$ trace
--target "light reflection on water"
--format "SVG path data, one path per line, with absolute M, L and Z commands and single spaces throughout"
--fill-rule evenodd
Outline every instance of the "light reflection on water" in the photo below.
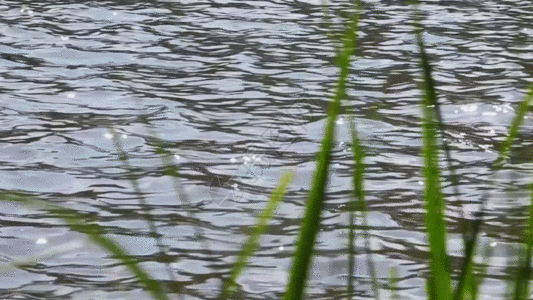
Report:
M 262 241 L 260 250 L 239 282 L 245 299 L 278 299 L 283 291 L 325 121 L 326 111 L 336 81 L 337 69 L 333 66 L 335 44 L 329 39 L 318 1 L 224 2 L 190 1 L 186 3 L 86 4 L 1 1 L 0 34 L 0 174 L 2 190 L 25 190 L 44 200 L 86 213 L 88 222 L 98 224 L 131 253 L 141 258 L 143 267 L 159 280 L 168 280 L 138 203 L 107 128 L 112 127 L 135 169 L 135 173 L 174 261 L 172 266 L 189 299 L 215 298 L 256 218 L 284 170 L 294 170 L 296 177 Z M 366 190 L 369 203 L 370 244 L 380 282 L 387 289 L 390 268 L 396 268 L 401 298 L 424 297 L 424 279 L 427 273 L 427 246 L 424 230 L 420 146 L 419 69 L 409 7 L 386 1 L 365 3 L 360 29 L 360 56 L 353 64 L 345 110 L 339 119 L 323 225 L 308 290 L 311 298 L 337 299 L 345 296 L 347 203 L 351 195 L 353 165 L 348 118 L 353 115 L 367 154 Z M 522 100 L 531 74 L 533 31 L 525 18 L 532 10 L 526 4 L 465 1 L 424 4 L 426 39 L 447 127 L 446 140 L 450 143 L 461 179 L 461 190 L 468 216 L 485 194 L 491 195 L 480 244 L 493 246 L 493 255 L 482 291 L 487 298 L 502 298 L 509 273 L 504 262 L 520 238 L 529 197 L 525 191 L 531 176 L 531 120 L 527 118 L 509 166 L 491 182 L 491 166 L 504 139 L 518 101 Z M 45 256 L 37 265 L 9 270 L 0 280 L 1 298 L 79 299 L 148 297 L 116 261 L 40 209 L 0 202 L 0 261 L 5 263 Z M 357 239 L 356 295 L 364 298 L 372 295 L 363 239 Z M 462 253 L 458 224 L 460 206 L 450 200 L 447 214 L 450 226 L 449 252 L 456 267 Z M 159 140 L 170 151 L 170 160 L 180 168 L 181 193 L 179 198 L 156 150 Z M 349 6 L 348 2 L 331 4 L 333 31 L 342 32 L 341 11 Z M 208 250 L 198 242 L 196 228 L 201 228 Z M 194 212 L 194 218 L 186 213 L 187 206 Z M 445 178 L 445 192 L 452 192 Z M 186 195 L 190 205 L 179 202 Z M 65 250 L 72 240 L 79 244 Z M 144 125 L 140 117 L 148 119 L 149 126 Z

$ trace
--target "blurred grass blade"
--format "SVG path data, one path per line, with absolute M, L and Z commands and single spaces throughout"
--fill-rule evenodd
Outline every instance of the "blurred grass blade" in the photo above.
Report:
M 165 268 L 168 276 L 171 281 L 176 282 L 177 279 L 170 265 L 170 260 L 167 256 L 165 245 L 161 236 L 157 231 L 154 219 L 151 214 L 151 210 L 150 206 L 147 202 L 143 192 L 141 191 L 133 168 L 129 162 L 129 158 L 127 154 L 124 150 L 116 133 L 113 128 L 109 128 L 108 130 L 112 137 L 113 143 L 119 154 L 119 158 L 122 162 L 127 172 L 127 179 L 131 182 L 140 206 L 144 213 L 142 215 L 146 221 L 149 227 L 151 237 L 155 239 L 157 247 L 161 256 L 165 262 Z M 175 292 L 180 292 L 180 289 Z
M 432 108 L 436 100 L 436 94 L 433 79 L 431 73 L 431 68 L 422 39 L 421 28 L 416 28 L 416 38 L 419 50 L 422 66 L 424 85 L 424 94 L 422 106 L 423 112 L 423 153 L 425 165 L 424 171 L 424 175 L 426 182 L 425 189 L 426 211 L 426 222 L 430 251 L 430 267 L 431 273 L 428 288 L 432 289 L 428 293 L 432 299 L 447 300 L 451 298 L 451 283 L 448 258 L 446 250 L 446 241 L 447 237 L 444 216 L 445 205 L 440 182 L 440 170 L 438 160 L 439 154 L 437 148 L 437 128 L 435 112 Z
M 420 19 L 417 15 L 418 0 L 411 1 L 415 6 L 415 20 L 417 28 L 415 32 L 421 58 L 425 84 L 425 109 L 430 115 L 429 107 L 433 107 L 433 111 L 434 117 L 431 118 L 436 121 L 436 125 L 439 130 L 442 137 L 442 143 L 445 153 L 446 160 L 450 174 L 450 178 L 454 194 L 459 198 L 459 183 L 452 160 L 449 146 L 445 139 L 445 128 L 439 104 L 437 100 L 433 79 L 431 75 L 431 67 L 425 51 L 422 36 L 422 27 Z M 472 293 L 473 285 L 473 264 L 474 250 L 476 246 L 478 234 L 482 223 L 485 199 L 483 202 L 482 208 L 474 221 L 470 223 L 465 220 L 464 211 L 461 210 L 461 216 L 459 223 L 463 237 L 465 250 L 465 254 L 457 287 L 452 297 L 456 300 L 463 299 L 464 294 L 468 290 Z M 432 297 L 441 298 L 437 291 Z M 444 198 L 441 191 L 440 192 L 442 201 L 444 206 Z M 443 245 L 445 246 L 446 238 L 444 238 Z M 443 255 L 447 255 L 444 249 Z M 444 272 L 443 273 L 447 272 L 449 277 L 449 270 Z M 465 290 L 465 287 L 471 287 L 470 288 Z M 436 156 L 439 153 L 435 152 Z M 436 165 L 438 168 L 438 161 Z
M 354 198 L 359 200 L 361 207 L 365 207 L 363 214 L 363 226 L 366 226 L 366 203 L 364 199 L 364 186 L 363 182 L 364 172 L 364 166 L 363 162 L 364 156 L 364 152 L 362 151 L 355 127 L 353 117 L 350 117 L 350 126 L 352 137 L 352 147 L 354 156 L 355 168 L 353 177 L 354 193 Z M 349 218 L 348 251 L 348 278 L 347 289 L 348 299 L 351 300 L 354 293 L 354 289 L 353 282 L 355 270 L 354 271 L 355 263 L 355 212 L 357 204 L 353 198 L 350 202 Z M 347 29 L 353 31 L 355 35 L 353 38 L 355 42 L 357 38 L 358 24 L 361 13 L 361 6 L 360 1 L 356 1 L 355 6 L 355 12 L 351 14 L 351 26 Z M 369 255 L 369 264 L 371 271 L 375 292 L 378 293 L 376 281 L 370 254 Z M 368 240 L 368 232 L 366 237 Z
M 136 279 L 155 300 L 167 300 L 168 298 L 158 281 L 155 280 L 134 261 L 128 253 L 112 240 L 103 235 L 103 231 L 98 225 L 84 223 L 85 216 L 79 213 L 74 210 L 53 205 L 43 200 L 34 198 L 30 199 L 30 195 L 23 192 L 15 191 L 0 193 L 1 200 L 13 201 L 40 208 L 49 212 L 52 217 L 61 219 L 66 222 L 70 229 L 87 235 L 92 242 L 98 245 L 111 254 L 117 259 L 121 261 L 124 266 L 134 275 Z
M 483 250 L 482 257 L 483 258 L 482 262 L 479 267 L 478 271 L 475 277 L 473 277 L 471 297 L 470 299 L 475 300 L 477 299 L 479 292 L 479 288 L 482 284 L 487 273 L 487 266 L 489 266 L 491 257 L 492 257 L 493 251 L 493 246 L 488 243 L 487 243 L 484 248 Z
M 531 190 L 532 198 L 530 206 L 530 213 L 528 231 L 526 235 L 526 250 L 525 257 L 519 260 L 519 272 L 518 272 L 515 284 L 514 299 L 527 299 L 529 296 L 529 281 L 531 277 L 531 268 L 530 264 L 532 255 L 531 250 L 533 243 L 533 222 L 532 218 L 533 214 L 533 186 L 531 186 Z M 529 111 L 533 94 L 533 83 L 532 83 L 527 94 L 519 105 L 516 114 L 511 123 L 507 136 L 500 149 L 498 157 L 494 164 L 494 170 L 497 171 L 503 169 L 505 163 L 509 157 L 511 147 L 518 134 L 520 127 L 523 123 L 525 116 Z
M 322 149 L 318 157 L 317 168 L 314 174 L 310 193 L 307 202 L 305 215 L 303 219 L 298 240 L 298 244 L 293 262 L 288 285 L 284 300 L 301 300 L 307 279 L 307 274 L 317 234 L 320 227 L 320 217 L 324 201 L 325 188 L 327 183 L 328 169 L 331 158 L 331 150 L 333 143 L 335 124 L 335 119 L 340 109 L 340 98 L 331 105 L 329 112 L 328 122 L 326 126 L 326 132 L 322 141 Z
M 340 109 L 340 97 L 330 105 L 328 121 L 324 138 L 322 142 L 322 149 L 319 154 L 317 161 L 317 168 L 314 174 L 310 194 L 306 206 L 306 210 L 301 227 L 296 251 L 291 270 L 289 282 L 284 298 L 286 300 L 301 300 L 303 296 L 309 265 L 313 251 L 315 241 L 320 227 L 321 217 L 325 193 L 325 186 L 327 185 L 328 169 L 330 162 L 332 145 L 334 137 L 334 133 L 335 119 Z
M 103 231 L 97 224 L 86 224 L 83 220 L 84 216 L 71 209 L 57 207 L 47 209 L 54 217 L 63 219 L 69 226 L 73 230 L 87 235 L 91 241 L 105 249 L 108 253 L 113 254 L 115 258 L 121 261 L 123 265 L 133 273 L 138 281 L 144 286 L 153 299 L 162 300 L 167 300 L 168 298 L 159 283 L 150 276 L 147 272 L 140 268 L 127 252 L 120 247 L 117 243 L 103 235 Z
M 500 170 L 505 162 L 509 155 L 510 149 L 513 143 L 517 136 L 518 131 L 524 120 L 525 115 L 529 112 L 532 96 L 533 98 L 533 82 L 530 86 L 528 94 L 525 96 L 524 100 L 520 103 L 515 117 L 512 122 L 508 132 L 506 140 L 503 143 L 501 148 L 499 152 L 499 156 L 494 164 L 496 170 Z
M 302 300 L 309 266 L 312 255 L 315 242 L 320 226 L 321 220 L 321 212 L 323 205 L 328 175 L 328 170 L 331 158 L 331 151 L 333 146 L 335 127 L 335 120 L 341 109 L 340 103 L 345 94 L 345 90 L 346 80 L 349 74 L 350 58 L 354 51 L 354 47 L 356 40 L 356 32 L 357 24 L 352 20 L 346 31 L 345 37 L 343 41 L 343 47 L 337 58 L 340 69 L 340 73 L 333 101 L 330 105 L 328 112 L 328 118 L 323 139 L 317 161 L 317 168 L 313 176 L 309 198 L 307 202 L 305 214 L 298 239 L 298 243 L 290 274 L 289 282 L 284 297 L 285 300 Z
M 391 292 L 391 298 L 396 300 L 399 299 L 398 286 L 397 287 L 398 279 L 396 275 L 396 271 L 395 268 L 391 268 L 390 271 L 389 281 Z
M 172 159 L 175 157 L 172 152 L 167 149 L 161 138 L 159 138 L 154 128 L 150 124 L 147 116 L 141 116 L 138 118 L 148 131 L 151 138 L 155 146 L 156 152 L 161 158 L 163 168 L 163 175 L 171 176 L 178 201 L 182 204 L 188 217 L 192 220 L 196 220 L 199 218 L 196 217 L 189 200 L 186 194 L 182 190 L 179 180 L 179 168 Z M 202 228 L 196 224 L 193 224 L 193 228 L 195 236 L 195 239 L 201 243 L 204 251 L 211 254 L 211 251 L 207 239 L 204 238 L 204 234 Z M 138 107 L 142 107 L 141 102 Z M 141 100 L 136 99 L 137 101 Z
M 479 215 L 472 223 L 472 228 L 470 233 L 467 234 L 472 235 L 464 238 L 465 244 L 465 254 L 464 259 L 459 276 L 458 282 L 454 294 L 454 300 L 461 300 L 465 298 L 465 296 L 470 295 L 470 299 L 474 298 L 475 291 L 475 280 L 473 270 L 475 249 L 477 242 L 478 235 L 483 218 Z
M 481 208 L 476 218 L 472 223 L 471 229 L 469 233 L 469 238 L 465 240 L 465 257 L 454 296 L 454 300 L 459 300 L 463 299 L 465 293 L 473 293 L 473 298 L 477 297 L 476 281 L 473 277 L 472 270 L 474 251 L 484 214 L 486 202 L 486 197 L 483 197 Z M 498 158 L 494 163 L 494 170 L 497 171 L 502 169 L 506 160 L 509 156 L 510 149 L 518 134 L 518 131 L 523 122 L 525 116 L 529 110 L 531 99 L 533 96 L 533 84 L 531 84 L 529 92 L 521 102 L 518 108 L 516 115 L 513 119 L 506 138 L 501 147 Z M 468 286 L 471 286 L 471 291 L 468 290 Z M 517 283 L 517 289 L 519 288 Z
M 73 242 L 64 243 L 45 250 L 37 255 L 0 264 L 0 277 L 5 276 L 10 276 L 9 272 L 11 272 L 23 266 L 32 266 L 42 262 L 46 260 L 69 252 L 73 250 L 78 250 L 83 248 L 87 244 L 80 241 L 71 241 Z
M 232 297 L 234 293 L 237 278 L 240 276 L 246 265 L 248 259 L 255 252 L 260 237 L 264 232 L 268 222 L 272 217 L 279 204 L 284 197 L 288 187 L 293 177 L 293 173 L 285 173 L 281 178 L 278 187 L 273 192 L 267 206 L 259 217 L 258 222 L 247 242 L 243 246 L 242 251 L 237 260 L 231 272 L 230 277 L 226 282 L 223 288 L 220 299 L 226 299 Z
M 529 285 L 531 278 L 531 263 L 533 244 L 533 182 L 530 185 L 530 204 L 528 224 L 527 231 L 525 238 L 525 255 L 521 259 L 521 265 L 518 266 L 519 268 L 515 284 L 514 300 L 524 300 L 529 299 L 530 291 Z
M 355 251 L 355 227 L 354 222 L 355 216 L 356 204 L 354 199 L 350 200 L 349 219 L 348 251 L 348 299 L 351 300 L 354 290 L 353 284 L 355 260 L 354 261 Z M 350 118 L 350 123 L 352 134 L 352 146 L 354 153 L 355 166 L 354 175 L 354 193 L 358 195 L 359 190 L 363 191 L 362 173 L 360 178 L 358 168 L 362 162 L 363 158 L 363 154 L 359 146 L 359 142 L 356 135 L 354 123 L 353 118 Z M 355 148 L 357 144 L 357 150 Z
M 352 201 L 351 206 L 357 211 L 361 211 L 362 222 L 365 240 L 365 245 L 368 257 L 368 266 L 372 282 L 372 286 L 374 293 L 374 299 L 380 299 L 379 292 L 379 287 L 376 276 L 375 268 L 371 252 L 369 227 L 367 220 L 368 205 L 367 204 L 364 195 L 364 153 L 361 147 L 361 144 L 356 131 L 353 118 L 350 118 L 350 129 L 352 137 L 352 148 L 355 162 L 355 166 L 353 178 L 354 192 L 354 197 L 358 203 Z M 353 235 L 353 231 L 349 234 Z M 352 208 L 351 213 L 354 211 Z M 350 243 L 354 243 L 351 240 Z
M 348 300 L 351 300 L 354 292 L 353 280 L 354 276 L 354 268 L 355 262 L 354 258 L 355 254 L 355 236 L 354 232 L 355 230 L 354 221 L 355 215 L 352 209 L 350 209 L 349 214 L 349 223 L 348 246 L 348 276 L 347 281 L 348 279 L 347 288 Z

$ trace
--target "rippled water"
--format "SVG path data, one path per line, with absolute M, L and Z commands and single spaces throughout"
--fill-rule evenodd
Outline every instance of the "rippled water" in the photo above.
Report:
M 333 63 L 336 46 L 328 34 L 320 1 L 226 1 L 149 2 L 126 5 L 118 1 L 74 3 L 70 1 L 0 1 L 0 190 L 25 190 L 44 200 L 78 210 L 87 216 L 86 222 L 102 225 L 106 232 L 140 260 L 147 271 L 176 290 L 180 286 L 187 299 L 216 299 L 220 288 L 260 212 L 284 170 L 293 170 L 296 176 L 254 259 L 239 281 L 243 299 L 279 299 L 284 289 L 325 119 L 326 110 L 336 82 L 337 70 Z M 396 268 L 401 299 L 424 298 L 427 269 L 421 177 L 419 99 L 420 71 L 412 31 L 411 8 L 398 1 L 369 1 L 364 3 L 357 61 L 353 62 L 348 95 L 339 127 L 322 229 L 307 293 L 312 299 L 338 299 L 346 296 L 347 257 L 346 206 L 350 198 L 353 166 L 347 117 L 354 116 L 367 153 L 366 191 L 370 207 L 371 249 L 384 296 L 388 296 L 389 268 Z M 533 70 L 533 7 L 529 1 L 423 1 L 425 36 L 433 66 L 454 160 L 460 167 L 461 191 L 467 212 L 472 212 L 483 197 L 488 198 L 488 219 L 480 241 L 493 244 L 493 255 L 483 289 L 484 298 L 500 299 L 506 291 L 506 258 L 520 239 L 529 198 L 526 191 L 532 176 L 531 147 L 533 122 L 527 118 L 508 167 L 493 179 L 491 167 L 519 101 L 523 99 Z M 0 203 L 0 263 L 36 259 L 38 264 L 1 271 L 0 296 L 5 299 L 148 299 L 130 273 L 109 255 L 37 207 Z M 172 258 L 176 282 L 171 282 L 143 217 L 139 203 L 108 131 L 111 126 L 137 170 L 138 179 Z M 154 133 L 173 154 L 168 156 L 180 169 L 181 192 L 192 204 L 194 215 L 187 214 L 169 176 L 165 176 Z M 358 298 L 373 297 L 362 238 L 359 238 L 355 283 Z M 449 253 L 457 264 L 462 256 L 458 223 L 461 207 L 449 198 Z M 341 33 L 348 1 L 330 4 L 334 34 Z M 202 233 L 208 250 L 197 239 L 198 228 Z

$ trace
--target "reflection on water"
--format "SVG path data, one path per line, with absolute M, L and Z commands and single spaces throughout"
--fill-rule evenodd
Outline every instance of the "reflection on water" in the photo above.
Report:
M 334 47 L 324 21 L 320 1 L 202 1 L 125 4 L 117 2 L 75 4 L 67 1 L 43 2 L 0 1 L 0 177 L 2 190 L 22 189 L 41 199 L 80 211 L 143 262 L 142 266 L 157 278 L 170 283 L 126 173 L 107 128 L 113 127 L 132 165 L 172 259 L 176 279 L 189 299 L 215 298 L 251 228 L 284 169 L 294 170 L 296 177 L 261 243 L 261 249 L 239 281 L 244 299 L 278 299 L 283 291 L 326 117 L 326 111 L 338 72 L 334 65 Z M 422 197 L 419 116 L 419 69 L 414 42 L 410 7 L 390 1 L 366 2 L 360 26 L 360 57 L 353 63 L 344 115 L 339 119 L 327 200 L 308 292 L 313 299 L 344 298 L 347 272 L 345 208 L 351 195 L 352 162 L 348 118 L 354 116 L 367 154 L 366 190 L 370 207 L 371 245 L 380 282 L 387 289 L 390 268 L 396 269 L 402 299 L 424 298 L 427 255 Z M 480 242 L 493 245 L 493 255 L 483 289 L 484 297 L 501 298 L 505 291 L 505 260 L 520 238 L 525 209 L 530 199 L 525 191 L 531 177 L 531 119 L 527 119 L 509 165 L 492 183 L 491 167 L 518 102 L 523 98 L 532 69 L 533 30 L 528 19 L 532 7 L 522 2 L 447 1 L 426 3 L 420 7 L 426 18 L 424 25 L 445 120 L 449 126 L 445 138 L 450 142 L 461 179 L 461 196 L 468 214 L 488 194 L 488 219 Z M 148 297 L 123 266 L 41 209 L 1 202 L 0 261 L 6 263 L 33 258 L 38 264 L 2 271 L 0 297 L 14 299 L 127 299 Z M 363 243 L 357 239 L 356 294 L 362 298 L 373 297 Z M 447 213 L 450 226 L 449 250 L 456 266 L 462 254 L 458 223 L 461 207 L 450 200 Z M 181 199 L 186 195 L 192 206 L 182 204 L 156 150 L 160 141 L 170 152 L 169 159 L 180 168 Z M 331 4 L 333 35 L 340 33 L 349 1 Z M 198 227 L 209 250 L 196 240 Z M 185 212 L 190 206 L 194 217 Z M 445 179 L 446 193 L 451 191 Z

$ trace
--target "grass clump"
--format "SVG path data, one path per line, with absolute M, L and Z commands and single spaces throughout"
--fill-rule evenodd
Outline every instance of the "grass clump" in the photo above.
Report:
M 425 182 L 424 199 L 426 215 L 425 221 L 429 247 L 429 277 L 427 281 L 427 297 L 433 300 L 444 300 L 477 299 L 484 270 L 474 275 L 474 257 L 477 240 L 483 221 L 484 202 L 476 219 L 462 225 L 465 254 L 455 283 L 446 247 L 447 237 L 447 228 L 445 220 L 445 197 L 441 184 L 442 171 L 439 165 L 439 149 L 444 149 L 456 196 L 459 184 L 455 173 L 449 148 L 444 141 L 439 144 L 439 136 L 444 134 L 445 129 L 440 110 L 430 62 L 425 50 L 421 22 L 415 15 L 416 27 L 414 32 L 419 52 L 423 79 L 422 116 L 422 155 L 424 160 L 423 175 Z M 289 281 L 283 296 L 284 300 L 299 300 L 304 298 L 309 266 L 314 253 L 315 242 L 320 228 L 335 132 L 335 120 L 341 112 L 341 100 L 345 97 L 351 59 L 355 51 L 358 27 L 358 9 L 347 22 L 341 48 L 335 59 L 340 69 L 334 96 L 328 110 L 327 121 L 304 215 L 290 272 Z M 121 262 L 135 277 L 153 299 L 162 300 L 169 299 L 169 294 L 160 283 L 143 270 L 133 258 L 115 242 L 104 235 L 104 231 L 97 225 L 83 223 L 84 215 L 73 210 L 42 203 L 22 193 L 2 192 L 0 196 L 5 200 L 37 204 L 55 217 L 64 220 L 70 229 L 87 235 L 91 240 Z M 353 283 L 355 246 L 355 212 L 361 212 L 366 246 L 370 250 L 370 243 L 366 215 L 369 209 L 365 200 L 364 183 L 364 152 L 351 119 L 352 146 L 355 165 L 353 176 L 353 198 L 349 204 L 348 267 L 347 295 L 351 300 L 355 289 Z M 260 237 L 265 231 L 268 223 L 285 194 L 292 179 L 292 174 L 286 173 L 282 177 L 278 186 L 273 192 L 265 210 L 260 214 L 257 224 L 242 250 L 221 291 L 220 300 L 234 297 L 238 278 L 242 273 L 249 259 L 257 249 Z M 533 255 L 533 186 L 532 182 L 528 227 L 523 243 L 523 252 L 514 284 L 513 300 L 528 299 L 530 291 L 529 282 L 532 276 L 530 263 Z M 495 172 L 503 168 L 531 103 L 533 83 L 526 97 L 520 104 L 494 166 Z M 115 144 L 143 211 L 151 233 L 162 255 L 166 254 L 165 246 L 135 177 L 127 155 L 121 148 L 116 138 Z M 169 153 L 162 143 L 158 143 L 156 152 L 162 157 L 165 168 L 163 173 L 178 179 L 178 170 L 168 159 Z M 371 255 L 368 260 L 375 300 L 380 298 L 379 288 Z M 395 270 L 391 270 L 390 279 L 394 299 L 399 298 Z M 167 271 L 170 279 L 176 281 L 172 268 L 167 262 Z M 176 180 L 176 192 L 180 195 Z

